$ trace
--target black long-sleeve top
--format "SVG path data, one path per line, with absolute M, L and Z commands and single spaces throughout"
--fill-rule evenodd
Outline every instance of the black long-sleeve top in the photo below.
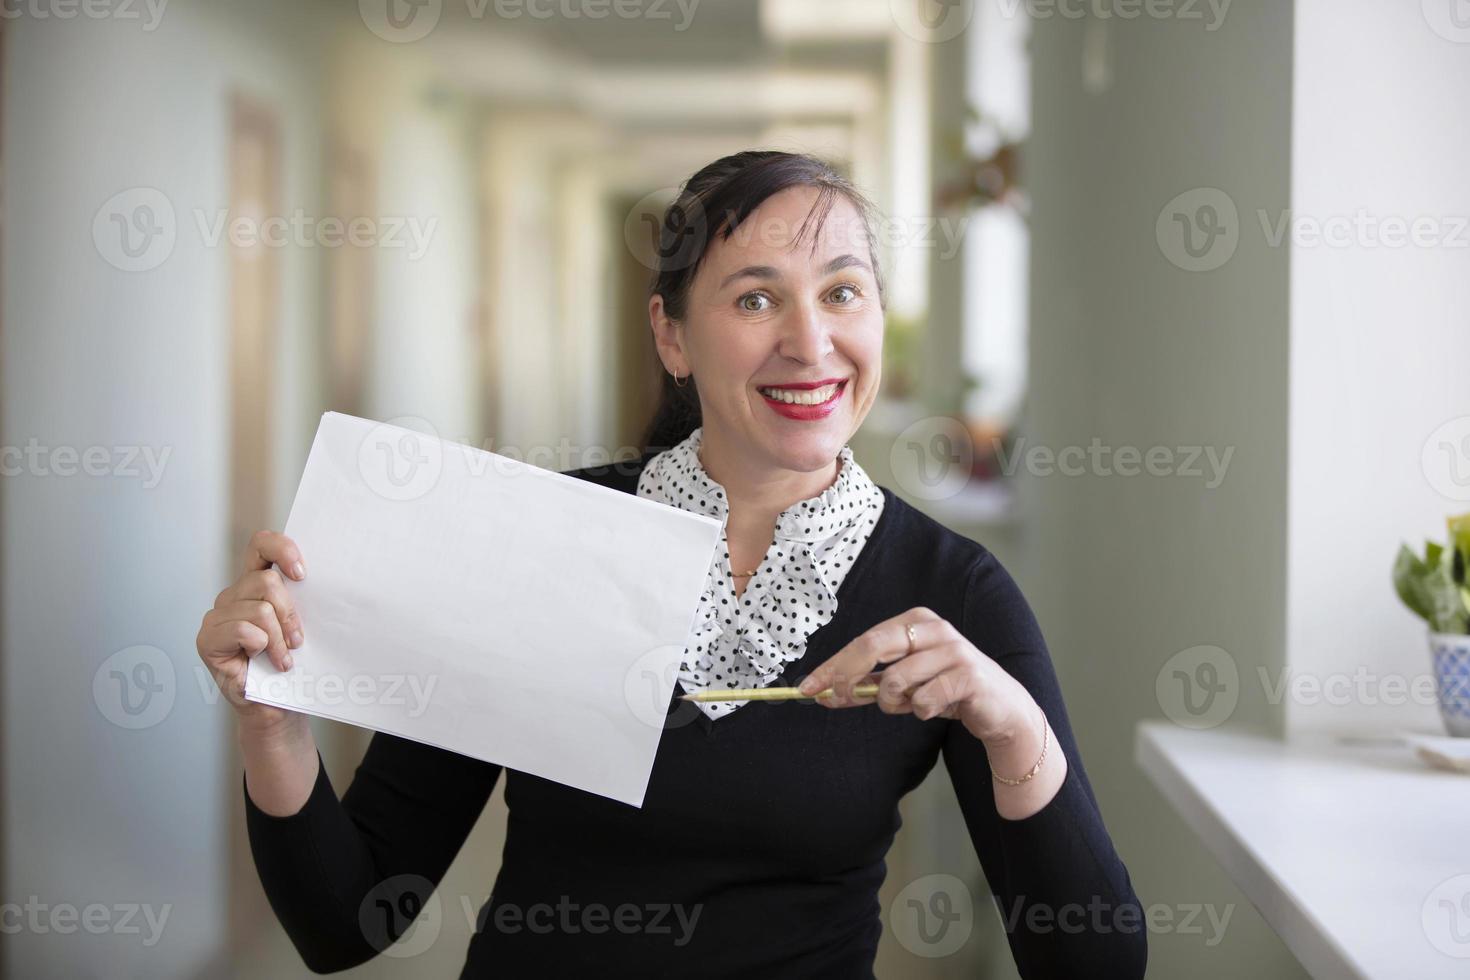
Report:
M 793 685 L 869 627 L 920 604 L 933 609 L 1024 685 L 1046 714 L 1069 770 L 1056 796 L 1036 814 L 1014 821 L 997 815 L 984 745 L 956 720 L 885 714 L 875 706 L 835 710 L 804 702 L 753 702 L 714 722 L 674 691 L 642 809 L 510 769 L 505 771 L 508 824 L 501 866 L 469 947 L 463 976 L 870 978 L 882 927 L 877 893 L 886 873 L 884 858 L 900 825 L 898 805 L 942 756 L 1023 977 L 1142 977 L 1146 960 L 1145 922 L 1125 867 L 1112 845 L 1083 765 L 1043 637 L 1029 606 L 1009 574 L 985 548 L 930 519 L 885 489 L 882 516 L 837 593 L 837 612 L 775 683 Z M 340 802 L 323 768 L 303 809 L 287 817 L 268 816 L 245 795 L 249 841 L 266 896 L 309 968 L 324 973 L 364 963 L 407 928 L 462 846 L 504 768 L 378 732 Z M 568 474 L 633 493 L 642 461 Z

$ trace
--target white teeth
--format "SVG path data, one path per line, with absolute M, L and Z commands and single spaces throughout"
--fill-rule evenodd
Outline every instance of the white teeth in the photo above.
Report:
M 816 405 L 821 404 L 831 399 L 839 388 L 840 383 L 834 383 L 815 389 L 800 390 L 771 388 L 758 388 L 762 394 L 775 400 L 790 404 L 807 405 Z

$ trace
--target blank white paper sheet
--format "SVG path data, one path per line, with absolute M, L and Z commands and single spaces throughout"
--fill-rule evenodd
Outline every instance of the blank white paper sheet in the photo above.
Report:
M 247 673 L 246 698 L 409 738 L 641 807 L 682 655 L 721 530 L 719 521 L 395 425 L 327 412 L 316 434 L 285 530 L 303 549 L 307 578 L 286 584 L 302 618 L 305 639 L 289 672 L 278 671 L 263 654 L 252 659 Z

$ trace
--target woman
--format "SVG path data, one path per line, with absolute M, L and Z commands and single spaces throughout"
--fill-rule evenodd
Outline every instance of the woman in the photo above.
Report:
M 1094 802 L 1041 633 L 1018 587 L 985 548 L 937 524 L 869 480 L 847 446 L 879 391 L 884 296 L 866 199 L 824 162 L 804 155 L 747 151 L 714 162 L 691 178 L 665 216 L 648 314 L 666 373 L 662 402 L 637 465 L 578 470 L 570 475 L 721 519 L 725 532 L 697 612 L 642 809 L 507 770 L 508 829 L 501 867 L 470 947 L 464 975 L 870 977 L 882 926 L 876 894 L 885 877 L 884 856 L 899 825 L 897 804 L 943 757 L 1023 976 L 1142 977 L 1147 950 L 1140 907 Z M 404 931 L 447 869 L 501 775 L 501 767 L 378 733 L 340 803 L 321 765 L 305 716 L 242 700 L 245 662 L 262 651 L 285 670 L 304 630 L 282 581 L 306 576 L 302 551 L 281 533 L 257 533 L 244 572 L 205 616 L 198 650 L 238 714 L 250 842 L 264 888 L 284 927 L 313 971 L 338 970 L 367 960 Z M 796 702 L 678 700 L 685 692 L 799 683 L 806 694 L 832 687 L 836 696 Z M 876 696 L 856 696 L 854 684 L 877 681 Z

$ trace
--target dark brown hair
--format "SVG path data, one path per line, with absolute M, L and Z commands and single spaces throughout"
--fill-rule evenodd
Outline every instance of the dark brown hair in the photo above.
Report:
M 818 187 L 818 197 L 794 239 L 798 242 L 815 216 L 816 225 L 812 230 L 814 244 L 838 194 L 845 198 L 856 208 L 867 236 L 870 263 L 878 287 L 880 307 L 886 307 L 885 286 L 874 247 L 872 229 L 873 204 L 829 163 L 811 155 L 769 150 L 746 150 L 720 159 L 691 175 L 662 216 L 656 253 L 657 268 L 650 283 L 649 296 L 662 295 L 666 314 L 675 322 L 684 320 L 691 285 L 715 235 L 727 241 L 745 219 L 772 195 L 794 186 Z M 667 370 L 662 375 L 659 404 L 641 439 L 645 454 L 662 451 L 684 440 L 702 423 L 696 378 L 677 387 Z

